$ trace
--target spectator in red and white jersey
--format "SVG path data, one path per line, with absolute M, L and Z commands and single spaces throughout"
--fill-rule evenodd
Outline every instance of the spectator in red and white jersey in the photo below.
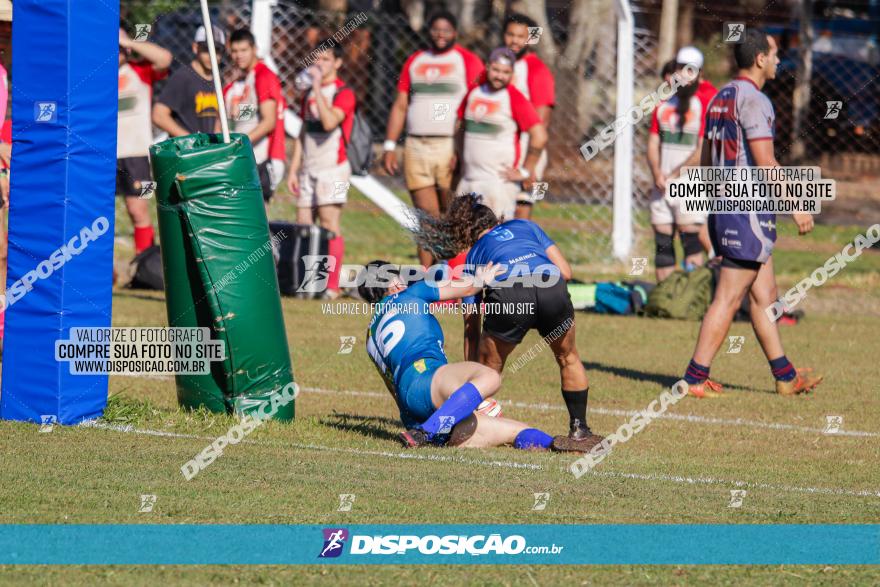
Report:
M 230 35 L 229 53 L 232 61 L 239 71 L 238 78 L 224 88 L 224 98 L 231 131 L 246 134 L 250 139 L 258 169 L 264 200 L 267 204 L 284 175 L 284 163 L 286 159 L 283 119 L 285 107 L 285 101 L 278 76 L 258 58 L 254 35 L 248 29 L 238 29 Z M 218 119 L 215 129 L 219 132 L 220 124 Z
M 343 49 L 332 37 L 317 45 L 320 50 L 308 70 L 312 80 L 312 87 L 303 97 L 300 114 L 303 124 L 299 139 L 295 142 L 288 175 L 287 185 L 291 193 L 297 196 L 297 222 L 301 224 L 314 224 L 317 219 L 322 227 L 334 233 L 334 237 L 329 241 L 328 254 L 332 259 L 325 298 L 333 299 L 340 296 L 339 279 L 344 253 L 344 240 L 341 231 L 341 213 L 347 197 L 352 170 L 347 157 L 346 148 L 351 136 L 356 105 L 355 92 L 337 76 L 342 65 Z
M 545 128 L 549 128 L 552 110 L 555 105 L 555 81 L 552 73 L 545 63 L 530 48 L 539 41 L 540 37 L 533 34 L 538 24 L 528 16 L 518 13 L 511 13 L 505 21 L 503 38 L 505 46 L 512 50 L 517 56 L 512 84 L 532 103 Z M 516 218 L 531 218 L 532 208 L 536 198 L 530 191 L 522 190 L 517 198 Z M 536 179 L 540 181 L 547 166 L 547 152 L 543 149 L 536 167 Z M 523 158 L 528 151 L 528 133 L 522 133 L 520 137 L 521 143 L 520 153 Z
M 699 77 L 689 82 L 678 87 L 675 94 L 658 105 L 653 112 L 647 145 L 647 158 L 654 182 L 651 193 L 650 216 L 655 238 L 655 263 L 657 282 L 662 281 L 675 271 L 676 259 L 674 244 L 674 234 L 678 232 L 684 254 L 685 268 L 703 265 L 704 246 L 698 235 L 707 223 L 708 213 L 685 213 L 677 202 L 667 197 L 669 182 L 679 177 L 682 169 L 695 154 L 701 152 L 704 123 L 701 104 L 695 94 L 699 85 Z M 676 64 L 676 69 L 680 71 L 685 66 Z
M 436 216 L 446 207 L 453 183 L 453 170 L 450 164 L 454 156 L 455 112 L 466 92 L 476 85 L 484 69 L 482 60 L 471 52 L 457 44 L 456 18 L 450 12 L 442 11 L 431 16 L 428 22 L 431 47 L 411 54 L 402 68 L 397 88 L 398 93 L 390 112 L 387 126 L 383 162 L 385 170 L 393 176 L 398 170 L 396 147 L 405 125 L 407 136 L 404 147 L 404 177 L 415 207 Z M 432 263 L 432 254 L 419 249 L 419 260 L 425 267 Z
M 516 208 L 516 199 L 521 187 L 529 191 L 535 179 L 537 163 L 547 140 L 547 132 L 532 104 L 511 84 L 516 56 L 508 47 L 499 47 L 490 54 L 485 82 L 469 91 L 458 110 L 459 129 L 456 142 L 458 155 L 462 164 L 462 179 L 456 190 L 458 194 L 474 192 L 483 196 L 483 201 L 499 219 L 513 219 Z M 525 157 L 521 154 L 520 133 L 528 133 L 529 143 Z
M 709 106 L 712 100 L 719 91 L 716 87 L 702 76 L 702 70 L 704 59 L 702 52 L 693 46 L 686 46 L 679 49 L 675 59 L 677 69 L 689 64 L 700 70 L 697 78 L 699 82 L 694 96 L 700 103 L 702 120 L 705 121 Z M 699 233 L 699 239 L 704 249 L 710 257 L 714 254 L 708 229 L 708 223 L 701 223 Z M 683 163 L 681 167 L 695 167 L 700 165 L 701 149 L 696 149 L 687 161 Z
M 118 87 L 119 96 L 117 148 L 117 193 L 124 195 L 127 211 L 134 227 L 134 242 L 136 254 L 152 246 L 154 239 L 154 232 L 148 206 L 148 199 L 139 197 L 143 194 L 144 182 L 151 182 L 151 171 L 149 159 L 149 148 L 153 141 L 151 113 L 153 83 L 166 77 L 167 69 L 172 61 L 172 54 L 167 50 L 151 42 L 132 41 L 121 27 L 119 33 L 119 54 Z

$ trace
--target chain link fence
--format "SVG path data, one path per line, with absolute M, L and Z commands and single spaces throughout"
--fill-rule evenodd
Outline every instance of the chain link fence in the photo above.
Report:
M 773 101 L 777 116 L 777 156 L 784 164 L 821 165 L 826 176 L 857 181 L 867 174 L 880 175 L 880 68 L 875 33 L 829 33 L 821 23 L 815 27 L 810 81 L 804 84 L 797 66 L 798 49 L 797 22 L 782 5 L 749 13 L 741 4 L 709 7 L 697 2 L 689 19 L 695 39 L 685 39 L 701 48 L 706 56 L 705 75 L 719 87 L 734 74 L 731 45 L 722 41 L 724 22 L 742 22 L 749 26 L 761 26 L 781 39 L 779 77 L 764 88 Z M 616 118 L 616 17 L 609 0 L 598 0 L 590 25 L 596 28 L 591 46 L 574 62 L 560 52 L 551 67 L 555 76 L 557 101 L 549 131 L 549 164 L 543 179 L 549 185 L 544 200 L 537 203 L 535 216 L 578 265 L 611 260 L 611 243 L 614 145 L 608 147 L 586 162 L 579 148 Z M 423 31 L 414 31 L 404 14 L 380 12 L 321 12 L 307 9 L 292 0 L 279 0 L 273 8 L 270 54 L 277 68 L 289 105 L 297 106 L 301 98 L 292 81 L 320 41 L 343 30 L 344 63 L 340 76 L 357 92 L 360 109 L 371 125 L 377 145 L 382 141 L 400 70 L 409 54 L 428 43 Z M 147 17 L 153 21 L 151 39 L 173 51 L 177 64 L 190 61 L 192 36 L 202 19 L 195 3 L 172 0 L 123 0 L 123 12 L 131 24 Z M 660 5 L 648 1 L 631 4 L 635 15 L 634 104 L 660 87 L 657 39 Z M 633 155 L 634 255 L 647 255 L 651 240 L 647 210 L 651 179 L 645 156 L 649 114 L 634 125 Z M 502 15 L 487 9 L 459 42 L 483 58 L 501 42 Z M 211 5 L 215 23 L 230 31 L 251 25 L 251 0 L 222 0 Z M 388 177 L 376 166 L 374 174 L 405 201 L 409 201 L 401 177 Z M 565 30 L 565 17 L 550 14 L 554 39 L 570 39 L 574 31 Z M 799 80 L 812 91 L 805 107 L 796 110 L 793 98 Z M 362 21 L 349 32 L 344 25 L 354 20 Z
M 549 164 L 542 180 L 548 183 L 545 198 L 538 203 L 535 215 L 576 264 L 603 262 L 611 259 L 613 168 L 614 146 L 609 146 L 587 162 L 579 151 L 584 142 L 614 120 L 616 113 L 616 20 L 610 2 L 602 13 L 604 33 L 599 35 L 584 61 L 568 64 L 561 55 L 551 68 L 555 76 L 557 102 L 550 125 Z M 398 77 L 403 63 L 412 52 L 428 45 L 424 31 L 414 31 L 403 15 L 369 11 L 364 22 L 349 32 L 342 41 L 345 53 L 340 76 L 356 91 L 360 108 L 372 128 L 377 145 L 383 139 L 390 105 L 394 102 Z M 324 39 L 343 29 L 347 22 L 361 19 L 358 13 L 322 12 L 306 9 L 291 0 L 281 0 L 273 7 L 271 56 L 276 66 L 289 105 L 297 106 L 302 98 L 292 82 L 299 70 L 303 68 L 311 51 Z M 197 7 L 179 7 L 150 15 L 143 0 L 123 0 L 123 10 L 129 27 L 144 19 L 153 18 L 150 39 L 173 52 L 176 65 L 190 62 L 192 37 L 202 18 Z M 637 28 L 635 53 L 636 103 L 643 95 L 656 90 L 660 82 L 651 59 L 657 42 L 652 32 Z M 459 42 L 484 59 L 501 41 L 501 17 L 489 15 L 468 36 L 460 36 Z M 212 5 L 212 19 L 229 33 L 236 28 L 250 26 L 251 8 L 250 0 L 226 0 Z M 643 209 L 650 186 L 650 175 L 641 155 L 633 160 L 636 206 Z M 409 199 L 401 177 L 388 177 L 377 165 L 373 174 L 408 203 Z M 649 116 L 636 127 L 635 153 L 643 153 Z

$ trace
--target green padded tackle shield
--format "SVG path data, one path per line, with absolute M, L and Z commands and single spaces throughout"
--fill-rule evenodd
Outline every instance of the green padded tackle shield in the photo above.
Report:
M 209 327 L 213 339 L 225 341 L 226 359 L 212 363 L 210 375 L 176 375 L 179 404 L 189 408 L 205 407 L 214 412 L 249 413 L 293 380 L 293 376 L 268 225 L 258 173 L 250 141 L 246 135 L 233 134 L 230 143 L 223 143 L 221 135 L 199 133 L 161 141 L 151 147 L 151 161 L 155 180 L 168 320 L 171 327 Z M 289 422 L 294 417 L 294 402 L 290 401 L 278 408 L 272 418 Z

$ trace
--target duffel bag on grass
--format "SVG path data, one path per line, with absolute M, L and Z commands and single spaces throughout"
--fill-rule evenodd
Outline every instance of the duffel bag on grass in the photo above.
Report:
M 708 308 L 712 295 L 712 271 L 705 267 L 699 267 L 688 273 L 677 271 L 673 273 L 654 288 L 649 295 L 645 311 L 646 316 L 652 317 L 691 320 L 701 320 Z

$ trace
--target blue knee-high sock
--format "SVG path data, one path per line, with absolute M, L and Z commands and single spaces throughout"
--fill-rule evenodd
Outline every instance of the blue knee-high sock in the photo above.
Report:
M 420 427 L 430 436 L 442 433 L 449 433 L 453 427 L 471 415 L 483 400 L 483 398 L 477 389 L 472 383 L 468 382 L 455 391 Z
M 513 444 L 515 448 L 524 450 L 538 448 L 549 448 L 553 439 L 550 435 L 540 430 L 531 428 L 520 431 L 516 437 Z

